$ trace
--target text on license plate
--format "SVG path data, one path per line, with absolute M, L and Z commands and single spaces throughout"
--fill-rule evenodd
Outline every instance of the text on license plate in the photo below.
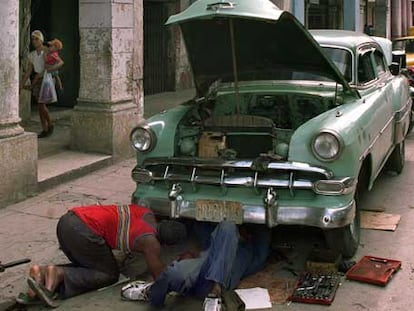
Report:
M 238 224 L 243 224 L 243 210 L 242 206 L 240 202 L 230 201 L 206 200 L 196 200 L 196 220 L 200 221 L 219 222 L 224 221 L 222 220 L 232 221 Z

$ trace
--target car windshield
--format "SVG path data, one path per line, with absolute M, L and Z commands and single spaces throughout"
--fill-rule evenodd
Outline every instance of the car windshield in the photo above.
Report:
M 409 39 L 399 40 L 393 42 L 393 50 L 405 50 L 406 53 L 414 53 L 414 37 L 413 39 Z
M 250 71 L 244 71 L 238 72 L 238 81 L 271 80 L 293 80 L 316 81 L 335 82 L 332 78 L 326 75 L 322 72 L 308 70 L 304 70 L 297 66 L 288 66 L 284 67 L 281 67 L 277 69 L 262 68 Z M 350 52 L 344 49 L 328 47 L 323 47 L 323 50 L 328 58 L 334 63 L 347 82 L 352 82 L 352 57 Z M 233 74 L 226 76 L 222 76 L 222 82 L 233 82 L 234 80 Z
M 346 81 L 351 82 L 352 80 L 352 57 L 350 52 L 341 48 L 323 47 L 323 50 L 330 59 L 336 66 L 339 70 L 341 74 L 345 77 Z

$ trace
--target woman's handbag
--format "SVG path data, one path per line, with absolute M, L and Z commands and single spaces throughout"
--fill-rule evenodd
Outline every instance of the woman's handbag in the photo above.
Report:
M 55 86 L 53 79 L 52 74 L 46 71 L 44 73 L 42 82 L 39 95 L 39 99 L 38 102 L 41 103 L 48 104 L 53 103 L 57 101 L 57 96 Z

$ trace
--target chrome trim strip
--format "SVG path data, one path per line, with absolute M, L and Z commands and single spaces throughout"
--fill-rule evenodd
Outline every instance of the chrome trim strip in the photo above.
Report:
M 367 148 L 361 155 L 359 158 L 359 161 L 362 161 L 369 153 L 373 148 L 375 144 L 383 133 L 384 133 L 387 128 L 394 119 L 395 117 L 395 112 L 394 115 L 389 119 L 385 125 L 380 131 Z
M 321 180 L 314 183 L 314 189 L 315 193 L 325 195 L 343 195 L 352 193 L 355 189 L 357 184 L 357 182 L 355 178 L 347 177 L 340 180 Z M 336 185 L 342 190 L 335 191 L 331 191 L 325 190 L 325 191 L 318 189 L 318 185 L 322 185 L 320 184 L 331 185 Z
M 404 140 L 405 135 L 407 134 L 408 128 L 409 127 L 408 125 L 404 132 L 403 127 L 404 122 L 412 122 L 409 120 L 410 110 L 407 110 L 403 116 L 397 121 L 396 120 L 395 129 L 395 135 L 394 140 L 395 144 L 397 144 Z
M 298 206 L 284 206 L 279 204 L 273 213 L 272 218 L 275 224 L 294 225 L 304 225 L 316 227 L 324 229 L 329 229 L 343 227 L 352 223 L 355 213 L 355 200 L 337 208 L 325 208 Z M 155 214 L 171 217 L 171 203 L 168 199 L 154 198 L 149 197 L 145 198 L 133 198 L 137 204 L 151 208 Z M 243 223 L 266 224 L 266 208 L 262 205 L 243 204 L 242 207 L 244 212 L 243 219 Z M 195 202 L 182 199 L 173 202 L 177 204 L 174 216 L 178 218 L 186 218 L 195 219 Z
M 410 103 L 412 103 L 411 98 L 409 98 L 407 102 L 401 109 L 396 111 L 395 114 L 398 114 L 407 109 Z
M 228 161 L 219 159 L 179 158 L 172 157 L 170 158 L 150 158 L 145 160 L 142 166 L 146 167 L 154 165 L 167 165 L 190 166 L 198 168 L 211 169 L 236 168 L 243 169 L 251 169 L 253 162 L 252 160 L 240 160 Z M 267 169 L 270 170 L 279 170 L 294 171 L 310 173 L 315 173 L 323 175 L 327 179 L 333 178 L 333 173 L 321 167 L 313 166 L 306 163 L 298 162 L 269 162 Z

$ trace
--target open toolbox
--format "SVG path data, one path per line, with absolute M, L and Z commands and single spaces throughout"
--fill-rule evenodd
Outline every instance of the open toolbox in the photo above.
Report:
M 296 287 L 293 292 L 289 300 L 296 302 L 308 303 L 315 304 L 330 305 L 333 301 L 337 290 L 340 284 L 341 280 L 342 274 L 334 272 L 305 272 L 307 271 L 301 273 L 298 280 Z
M 352 267 L 346 274 L 346 278 L 352 280 L 374 284 L 384 286 L 389 282 L 395 272 L 399 270 L 401 266 L 401 261 L 390 259 L 378 257 L 370 256 L 363 256 L 361 260 Z

